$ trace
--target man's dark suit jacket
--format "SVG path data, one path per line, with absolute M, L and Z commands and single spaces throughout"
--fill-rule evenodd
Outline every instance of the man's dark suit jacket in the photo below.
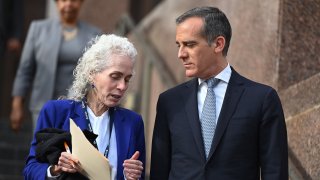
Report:
M 260 180 L 260 172 L 263 180 L 283 180 L 288 179 L 288 165 L 287 138 L 286 127 L 281 103 L 277 94 L 273 88 L 254 82 L 243 77 L 232 69 L 232 74 L 226 92 L 208 160 L 206 160 L 201 130 L 197 101 L 198 80 L 196 78 L 171 89 L 163 93 L 159 96 L 152 145 L 151 163 L 150 180 L 164 180 L 168 179 L 175 180 L 202 180 L 206 179 L 227 180 L 233 179 L 238 180 Z

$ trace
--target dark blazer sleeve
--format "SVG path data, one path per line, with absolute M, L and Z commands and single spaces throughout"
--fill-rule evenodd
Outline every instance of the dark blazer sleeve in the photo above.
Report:
M 164 104 L 164 100 L 162 95 L 160 95 L 159 98 L 157 105 L 157 110 L 154 128 L 153 134 L 152 147 L 151 160 L 150 179 L 155 180 L 161 180 L 168 179 L 170 170 L 171 168 L 170 164 L 171 162 L 171 141 L 169 135 L 170 135 L 168 121 L 166 117 L 165 109 L 163 109 L 167 107 Z
M 285 121 L 283 112 L 280 100 L 275 90 L 271 89 L 266 95 L 262 107 L 262 119 L 260 123 L 260 130 L 259 134 L 260 144 L 260 151 L 259 155 L 261 166 L 261 176 L 263 180 L 281 180 L 288 179 L 288 162 L 287 135 Z

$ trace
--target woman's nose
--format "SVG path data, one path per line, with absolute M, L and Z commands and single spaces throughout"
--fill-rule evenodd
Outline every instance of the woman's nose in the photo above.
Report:
M 124 80 L 119 81 L 118 85 L 118 89 L 122 91 L 126 90 L 128 85 L 127 86 L 127 82 L 123 79 Z

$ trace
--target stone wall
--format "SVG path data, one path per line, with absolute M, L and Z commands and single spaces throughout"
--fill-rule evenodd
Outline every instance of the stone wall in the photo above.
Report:
M 320 0 L 299 1 L 281 0 L 281 21 L 279 29 L 281 46 L 280 44 L 279 77 L 279 89 L 285 89 L 316 74 L 320 72 L 320 58 L 319 54 L 320 50 L 320 23 L 319 19 L 320 15 Z
M 303 179 L 319 179 L 320 175 L 320 136 L 320 97 L 317 95 L 320 89 L 320 73 L 319 73 L 305 80 L 299 82 L 280 92 L 280 96 L 283 104 L 287 123 L 288 141 L 290 150 L 289 153 L 291 159 L 300 172 Z
M 107 0 L 85 0 L 81 11 L 80 18 L 89 22 L 99 27 L 106 33 L 112 33 L 114 30 L 118 22 L 123 14 L 127 13 L 130 5 L 130 1 L 128 0 L 119 0 L 115 1 Z
M 320 26 L 320 11 L 320 0 L 302 1 L 296 1 L 282 0 L 280 9 L 281 19 L 279 27 L 280 42 L 279 61 L 279 73 L 278 86 L 284 109 L 287 123 L 288 137 L 289 146 L 290 150 L 289 154 L 293 162 L 299 170 L 303 179 L 320 179 L 320 173 L 320 120 L 319 121 L 320 114 L 320 98 L 318 95 L 320 88 Z

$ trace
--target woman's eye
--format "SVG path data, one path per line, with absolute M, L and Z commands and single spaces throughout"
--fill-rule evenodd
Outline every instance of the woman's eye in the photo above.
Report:
M 131 77 L 129 78 L 125 78 L 125 82 L 129 83 L 131 79 Z
M 110 77 L 115 80 L 117 80 L 121 78 L 121 76 L 113 75 Z

